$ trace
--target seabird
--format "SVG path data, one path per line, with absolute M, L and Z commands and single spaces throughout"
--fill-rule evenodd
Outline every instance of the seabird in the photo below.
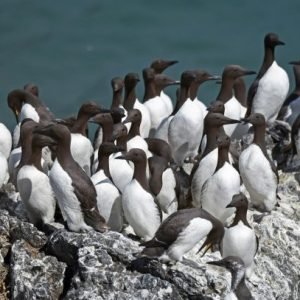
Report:
M 20 196 L 24 204 L 30 222 L 37 226 L 41 227 L 44 224 L 50 223 L 54 221 L 56 202 L 52 188 L 48 177 L 44 172 L 41 165 L 42 153 L 43 147 L 50 146 L 56 146 L 56 141 L 46 135 L 33 134 L 32 141 L 29 145 L 31 148 L 31 152 L 29 156 L 22 154 L 23 165 L 20 169 L 17 176 L 17 185 Z M 30 121 L 32 126 L 36 127 L 37 123 Z M 30 140 L 25 142 L 30 143 Z
M 236 79 L 242 76 L 255 74 L 256 72 L 244 69 L 244 68 L 238 65 L 227 65 L 224 69 L 222 75 L 222 79 L 220 91 L 216 99 L 223 102 L 225 106 L 225 111 L 224 115 L 230 118 L 235 119 L 239 119 L 241 115 L 241 105 L 234 95 L 233 90 L 234 84 Z M 232 124 L 224 126 L 225 133 L 230 137 L 236 128 L 237 124 Z
M 95 186 L 97 195 L 97 205 L 99 210 L 106 221 L 111 230 L 121 232 L 123 225 L 123 215 L 121 199 L 121 195 L 119 191 L 113 183 L 111 178 L 110 171 L 109 163 L 110 161 L 109 156 L 113 153 L 119 152 L 119 148 L 111 142 L 103 142 L 100 146 L 98 155 L 99 159 L 99 163 L 96 171 L 91 178 L 91 179 Z
M 181 76 L 181 95 L 180 97 L 183 102 L 182 106 L 178 110 L 171 121 L 168 130 L 168 141 L 171 147 L 174 160 L 177 166 L 182 166 L 186 158 L 193 158 L 197 155 L 197 151 L 201 140 L 203 131 L 202 110 L 197 104 L 197 103 L 190 99 L 189 91 L 192 83 L 196 77 L 195 73 L 192 71 L 184 71 Z
M 230 143 L 230 138 L 226 135 L 222 135 L 217 138 L 218 152 L 218 159 L 216 168 L 213 175 L 208 178 L 205 182 L 202 187 L 200 196 L 202 207 L 212 215 L 224 223 L 227 219 L 229 217 L 234 213 L 234 209 L 227 208 L 227 206 L 231 201 L 233 196 L 239 192 L 240 188 L 240 176 L 237 170 L 229 163 L 229 159 L 228 155 Z
M 155 201 L 154 197 L 151 193 L 146 175 L 147 159 L 145 152 L 140 149 L 132 149 L 124 155 L 118 157 L 117 159 L 124 159 L 132 161 L 134 164 L 134 173 L 132 181 L 126 186 L 123 192 L 122 199 L 123 208 L 125 217 L 129 224 L 134 230 L 135 234 L 146 241 L 152 239 L 161 222 L 161 212 Z
M 250 195 L 251 201 L 256 208 L 262 211 L 271 211 L 275 206 L 277 202 L 276 198 L 277 196 L 278 176 L 276 168 L 273 162 L 268 156 L 265 143 L 265 138 L 266 122 L 263 114 L 257 113 L 251 115 L 247 118 L 241 120 L 252 124 L 254 129 L 254 139 L 251 145 L 250 145 L 240 154 L 239 161 L 239 170 L 244 184 Z
M 101 232 L 107 231 L 108 227 L 104 219 L 100 214 L 97 205 L 97 195 L 94 185 L 88 176 L 75 160 L 73 158 L 70 151 L 71 135 L 67 127 L 60 124 L 50 124 L 45 126 L 36 128 L 33 132 L 46 135 L 55 140 L 57 144 L 56 151 L 56 158 L 52 167 L 49 173 L 50 182 L 61 211 L 64 218 L 67 223 L 69 229 L 76 232 L 87 231 L 94 229 Z
M 209 264 L 223 267 L 230 271 L 232 279 L 231 280 L 231 288 L 229 294 L 226 295 L 224 299 L 227 300 L 254 300 L 254 299 L 251 294 L 251 293 L 245 283 L 245 267 L 243 262 L 242 259 L 236 256 L 230 256 L 218 261 L 214 261 L 206 262 Z
M 236 256 L 240 257 L 243 261 L 245 265 L 246 271 L 246 277 L 249 278 L 252 272 L 254 264 L 254 257 L 257 252 L 258 248 L 258 238 L 255 234 L 255 232 L 248 223 L 247 219 L 248 201 L 246 197 L 242 192 L 233 196 L 231 202 L 225 207 L 230 208 L 236 208 L 235 217 L 231 225 L 227 228 L 225 228 L 225 233 L 221 245 L 221 253 L 223 258 L 230 256 Z
M 135 88 L 137 84 L 140 80 L 138 74 L 134 73 L 128 73 L 125 77 L 124 82 L 125 86 L 124 107 L 125 108 L 127 112 L 133 109 L 139 109 L 142 115 L 140 128 L 141 136 L 144 138 L 149 136 L 149 134 L 151 126 L 151 119 L 150 114 L 146 106 L 139 101 L 136 96 L 135 89 Z
M 238 123 L 241 121 L 228 118 L 220 113 L 215 113 L 209 112 L 206 116 L 204 122 L 204 131 L 207 137 L 207 141 L 206 146 L 203 153 L 200 158 L 199 162 L 195 164 L 191 173 L 191 190 L 193 201 L 194 206 L 201 207 L 201 195 L 202 187 L 206 180 L 213 175 L 214 171 L 216 170 L 218 158 L 217 141 L 217 137 L 221 134 L 220 129 L 222 129 L 222 126 L 226 124 L 233 124 Z M 216 105 L 218 109 L 219 105 Z M 220 107 L 222 108 L 222 104 Z
M 198 251 L 205 249 L 203 255 L 213 246 L 220 243 L 224 234 L 224 228 L 221 222 L 204 210 L 199 208 L 191 208 L 189 209 L 183 209 L 176 212 L 171 215 L 166 219 L 165 219 L 156 232 L 152 240 L 142 244 L 145 248 L 142 251 L 141 255 L 151 257 L 157 257 L 163 260 L 171 260 L 180 261 L 183 259 L 183 255 L 196 246 L 200 241 L 206 237 L 206 239 Z
M 281 119 L 287 122 L 292 126 L 296 119 L 300 113 L 300 61 L 293 61 L 289 63 L 293 65 L 294 76 L 295 78 L 295 87 L 291 94 L 288 96 L 283 104 L 281 109 L 278 115 L 278 119 Z
M 273 33 L 268 33 L 264 39 L 264 57 L 262 65 L 255 80 L 249 88 L 247 100 L 248 104 L 248 109 L 245 117 L 249 117 L 252 113 L 260 113 L 264 115 L 267 123 L 271 123 L 274 122 L 285 99 L 286 99 L 289 89 L 289 79 L 285 70 L 278 65 L 275 59 L 275 47 L 279 45 L 284 45 L 285 43 L 279 40 L 278 34 Z

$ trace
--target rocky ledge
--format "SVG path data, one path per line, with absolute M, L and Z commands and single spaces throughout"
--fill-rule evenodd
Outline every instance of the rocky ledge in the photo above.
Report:
M 209 253 L 202 257 L 197 252 L 199 246 L 188 254 L 185 260 L 172 265 L 165 265 L 156 260 L 150 260 L 139 256 L 140 251 L 139 242 L 122 234 L 111 232 L 103 234 L 95 232 L 80 234 L 67 231 L 59 226 L 54 226 L 51 232 L 45 233 L 40 231 L 27 221 L 22 204 L 8 185 L 0 196 L 0 299 L 127 299 L 223 299 L 229 290 L 231 277 L 230 273 L 223 269 L 206 264 L 205 262 L 221 258 L 219 252 Z M 255 211 L 249 211 L 248 217 L 260 240 L 259 249 L 255 259 L 256 266 L 253 275 L 247 283 L 254 299 L 300 299 L 300 229 L 299 225 L 300 217 L 299 184 L 296 179 L 300 175 L 293 173 L 281 173 L 280 178 L 279 194 L 281 198 L 280 205 L 271 214 L 263 216 Z

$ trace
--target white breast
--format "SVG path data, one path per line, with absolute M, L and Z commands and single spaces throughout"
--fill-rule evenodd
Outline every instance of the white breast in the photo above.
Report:
M 256 252 L 257 246 L 256 238 L 254 230 L 245 225 L 241 220 L 237 225 L 229 228 L 225 228 L 225 233 L 222 242 L 222 257 L 224 258 L 228 256 L 237 256 L 241 258 L 244 262 L 246 268 L 251 268 L 254 258 Z
M 6 126 L 2 123 L 0 123 L 0 152 L 4 155 L 7 160 L 9 156 L 11 151 L 12 145 L 12 136 L 10 132 Z
M 44 223 L 50 223 L 54 221 L 54 216 L 56 203 L 52 189 L 49 180 L 48 176 L 31 165 L 25 165 L 19 170 L 17 178 L 17 184 L 19 193 L 22 200 L 23 201 L 29 218 L 32 223 L 35 224 L 41 221 Z
M 173 116 L 170 116 L 162 120 L 157 129 L 155 133 L 155 138 L 161 139 L 167 142 L 168 142 L 168 130 L 170 123 L 173 118 Z
M 113 154 L 110 157 L 109 164 L 109 168 L 111 176 L 113 182 L 121 192 L 122 194 L 126 185 L 130 183 L 132 179 L 134 170 L 133 169 L 128 163 L 126 160 L 122 160 L 116 159 L 115 158 L 122 155 L 122 154 L 123 153 L 120 152 Z
M 162 120 L 163 119 L 168 116 L 168 113 L 166 112 L 166 108 L 165 104 L 161 98 L 162 97 L 157 96 L 153 98 L 146 101 L 144 104 L 147 108 L 149 111 L 151 119 L 151 130 L 156 130 Z
M 133 179 L 125 188 L 122 198 L 122 203 L 125 217 L 128 222 L 132 227 L 135 233 L 146 241 L 152 239 L 154 235 L 160 224 L 160 218 L 158 209 L 151 194 L 144 190 L 137 180 Z
M 234 95 L 229 101 L 225 103 L 225 111 L 224 115 L 229 118 L 235 119 L 239 120 L 241 115 L 241 105 L 235 97 Z M 232 134 L 237 126 L 237 124 L 228 124 L 223 126 L 226 134 L 231 137 Z
M 151 126 L 151 119 L 150 114 L 148 109 L 144 104 L 140 103 L 138 99 L 137 98 L 134 105 L 134 109 L 137 109 L 141 111 L 142 117 L 140 128 L 140 133 L 143 138 L 145 138 L 149 136 L 149 134 Z
M 97 180 L 93 180 L 93 175 L 91 179 L 95 185 L 97 196 L 97 205 L 100 213 L 105 219 L 109 226 L 111 230 L 116 231 L 121 231 L 123 224 L 123 214 L 122 209 L 121 196 L 117 188 L 113 184 L 105 175 L 103 171 L 103 177 L 101 181 L 99 181 L 99 177 Z
M 239 193 L 240 187 L 240 177 L 238 172 L 227 162 L 225 162 L 224 166 L 221 168 L 209 178 L 207 180 L 202 188 L 201 195 L 202 208 L 224 223 L 228 217 L 229 217 L 234 213 L 235 209 L 233 208 L 225 208 L 232 200 L 232 196 Z
M 148 149 L 148 145 L 146 141 L 140 136 L 138 135 L 134 137 L 127 142 L 127 151 L 131 151 L 129 150 L 135 148 L 142 149 L 146 154 L 147 158 L 151 157 L 152 155 L 150 151 Z
M 84 221 L 84 220 L 80 204 L 75 194 L 74 189 L 72 185 L 72 179 L 68 174 L 61 166 L 56 159 L 49 174 L 50 182 L 56 198 L 64 218 L 67 222 L 69 229 L 76 232 L 88 230 L 92 230 L 92 227 L 88 226 Z
M 24 119 L 29 118 L 35 121 L 35 122 L 39 123 L 40 119 L 40 118 L 36 110 L 31 104 L 26 103 L 22 105 L 21 111 L 19 117 L 19 122 L 22 122 Z
M 175 191 L 176 185 L 176 181 L 174 175 L 174 174 L 171 168 L 168 168 L 163 172 L 162 177 L 162 186 L 161 190 L 157 196 L 158 197 L 156 197 L 162 211 L 169 215 L 177 211 L 178 205 L 177 199 Z
M 200 107 L 188 98 L 173 118 L 170 123 L 168 131 L 168 138 L 173 154 L 174 159 L 178 166 L 182 165 L 185 158 L 190 157 L 194 157 L 197 153 L 198 148 L 202 137 L 203 129 L 203 120 L 202 111 Z
M 251 200 L 254 204 L 262 209 L 269 211 L 273 209 L 276 203 L 276 198 L 277 180 L 276 176 L 273 171 L 268 160 L 264 155 L 259 146 L 255 144 L 252 144 L 242 152 L 239 159 L 239 168 L 242 179 L 244 184 L 250 195 Z
M 191 250 L 198 243 L 205 237 L 206 237 L 213 227 L 211 222 L 206 219 L 199 218 L 195 218 L 190 221 L 188 226 L 180 233 L 175 241 L 169 248 L 167 252 L 168 256 L 172 259 L 177 261 L 181 261 L 184 254 Z
M 160 96 L 165 105 L 165 117 L 167 117 L 172 113 L 173 109 L 173 104 L 171 99 L 168 95 L 163 92 L 165 91 L 161 91 Z
M 215 149 L 209 153 L 201 160 L 197 169 L 194 174 L 191 184 L 191 189 L 194 207 L 201 207 L 201 193 L 202 187 L 204 183 L 214 172 L 216 168 L 218 159 L 218 149 Z
M 259 81 L 258 88 L 253 100 L 252 113 L 262 113 L 265 117 L 268 122 L 273 122 L 276 118 L 281 107 L 288 93 L 289 89 L 289 81 L 287 73 L 274 61 L 270 67 Z
M 89 177 L 91 173 L 90 168 L 91 161 L 91 157 L 93 153 L 93 148 L 90 140 L 81 134 L 73 134 L 72 132 L 71 137 L 71 152 L 72 156 L 77 163 L 81 166 Z
M 0 151 L 0 188 L 1 188 L 3 184 L 7 183 L 7 182 L 9 178 L 8 169 L 8 165 L 6 157 Z

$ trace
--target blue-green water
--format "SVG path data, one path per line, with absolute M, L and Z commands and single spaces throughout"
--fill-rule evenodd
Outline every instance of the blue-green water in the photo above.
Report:
M 167 71 L 169 75 L 178 78 L 183 70 L 195 68 L 203 68 L 215 74 L 220 74 L 225 64 L 238 64 L 257 71 L 261 63 L 263 54 L 263 38 L 266 32 L 277 32 L 282 40 L 286 42 L 286 46 L 277 49 L 277 60 L 291 74 L 291 68 L 287 63 L 291 60 L 300 59 L 300 42 L 298 28 L 300 12 L 300 0 L 285 1 L 265 0 L 240 1 L 236 0 L 226 1 L 175 0 L 171 1 L 113 0 L 100 1 L 74 0 L 64 1 L 0 0 L 0 120 L 12 128 L 14 124 L 13 114 L 7 107 L 6 96 L 12 89 L 21 87 L 28 82 L 34 82 L 39 85 L 42 99 L 59 118 L 75 113 L 82 102 L 93 99 L 108 107 L 111 99 L 110 79 L 115 76 L 123 76 L 129 72 L 141 72 L 142 68 L 148 66 L 150 61 L 156 58 L 176 59 L 181 62 Z M 202 90 L 201 98 L 207 102 L 213 101 L 218 91 L 218 86 L 209 82 Z M 137 93 L 142 97 L 142 83 Z M 169 93 L 173 94 L 173 88 L 169 88 Z

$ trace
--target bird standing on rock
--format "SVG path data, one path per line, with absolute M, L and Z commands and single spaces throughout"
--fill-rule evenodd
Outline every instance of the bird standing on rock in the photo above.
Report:
M 54 192 L 63 216 L 70 230 L 76 232 L 87 231 L 94 229 L 101 232 L 107 231 L 108 227 L 104 219 L 100 214 L 97 205 L 97 196 L 95 188 L 89 177 L 73 158 L 70 151 L 71 139 L 71 134 L 66 126 L 59 124 L 50 124 L 45 126 L 36 128 L 33 132 L 48 136 L 57 142 L 56 152 L 56 158 L 52 167 L 49 173 L 50 182 Z
M 252 124 L 254 129 L 254 139 L 251 145 L 250 145 L 240 154 L 239 161 L 239 170 L 244 184 L 250 195 L 251 202 L 253 203 L 254 207 L 262 211 L 270 212 L 275 207 L 277 200 L 277 193 L 278 177 L 277 170 L 273 162 L 268 156 L 265 143 L 265 138 L 266 122 L 264 117 L 265 116 L 259 113 L 255 113 L 246 118 L 242 119 L 242 121 Z
M 136 235 L 147 241 L 153 238 L 154 235 L 161 222 L 161 212 L 157 204 L 156 204 L 154 196 L 151 194 L 147 178 L 146 177 L 147 158 L 144 150 L 133 148 L 124 155 L 117 157 L 117 159 L 123 159 L 132 161 L 134 164 L 134 172 L 132 181 L 124 188 L 122 199 L 124 214 L 126 219 L 133 229 Z
M 259 113 L 265 116 L 266 123 L 273 123 L 277 116 L 282 105 L 285 100 L 289 90 L 289 79 L 285 70 L 278 65 L 275 59 L 275 47 L 286 44 L 284 42 L 280 41 L 278 35 L 274 33 L 268 33 L 264 39 L 264 57 L 262 65 L 255 80 L 250 87 L 248 91 L 248 98 L 247 96 L 248 108 L 245 117 L 249 117 L 250 114 Z
M 221 222 L 203 209 L 195 208 L 190 208 L 177 211 L 164 220 L 158 229 L 153 239 L 141 244 L 145 247 L 140 255 L 151 257 L 157 257 L 163 260 L 171 260 L 180 261 L 183 259 L 183 255 L 189 251 L 199 243 L 203 239 L 206 237 L 206 239 L 199 250 L 205 249 L 203 255 L 214 245 L 218 245 L 222 240 L 224 233 L 224 228 Z

